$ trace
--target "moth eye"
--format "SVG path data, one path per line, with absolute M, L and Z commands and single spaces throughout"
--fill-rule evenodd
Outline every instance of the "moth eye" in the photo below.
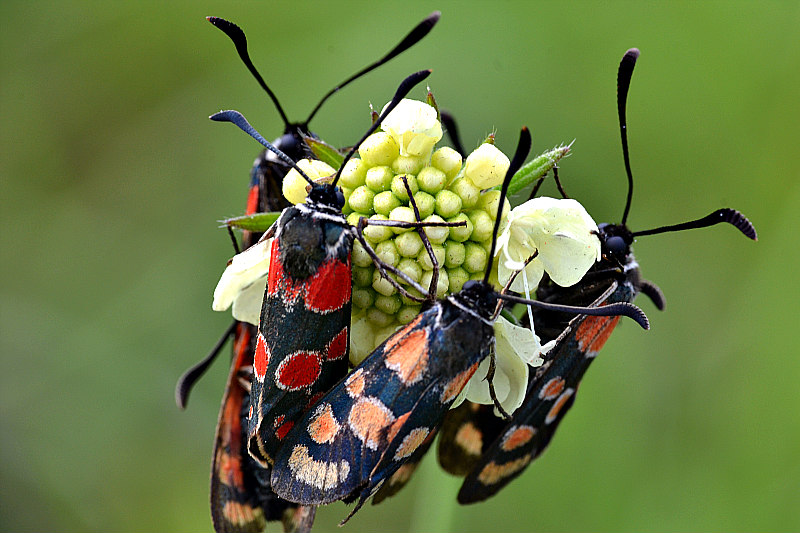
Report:
M 606 246 L 611 253 L 616 256 L 625 256 L 627 251 L 628 246 L 624 239 L 620 236 L 612 236 L 606 240 Z
M 342 190 L 338 188 L 336 190 L 336 201 L 337 205 L 340 209 L 344 207 L 345 203 L 345 198 Z

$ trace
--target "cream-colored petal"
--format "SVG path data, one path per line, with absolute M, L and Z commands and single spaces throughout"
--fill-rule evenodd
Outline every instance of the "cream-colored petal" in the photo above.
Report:
M 234 257 L 223 273 L 215 289 L 212 305 L 212 309 L 216 311 L 224 311 L 229 308 L 242 290 L 252 285 L 258 279 L 265 276 L 269 269 L 271 246 L 271 239 L 260 242 Z
M 267 282 L 267 275 L 257 279 L 254 283 L 247 287 L 243 288 L 233 302 L 232 307 L 232 315 L 236 320 L 258 326 L 262 307 L 262 303 L 265 295 Z

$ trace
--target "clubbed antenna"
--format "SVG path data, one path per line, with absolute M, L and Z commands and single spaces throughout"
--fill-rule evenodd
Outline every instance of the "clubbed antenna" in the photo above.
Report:
M 633 191 L 633 180 L 630 162 L 627 136 L 626 113 L 626 102 L 631 79 L 636 61 L 640 53 L 638 49 L 632 48 L 627 51 L 623 57 L 619 66 L 617 83 L 618 87 L 617 96 L 618 112 L 622 147 L 625 166 L 628 179 L 628 190 L 626 202 L 621 224 L 625 225 L 631 204 Z
M 638 236 L 650 235 L 669 232 L 676 232 L 691 229 L 709 227 L 721 223 L 728 223 L 734 226 L 747 237 L 753 240 L 757 240 L 757 234 L 753 225 L 742 213 L 737 210 L 729 208 L 725 208 L 717 210 L 703 218 L 692 221 L 674 225 L 665 226 L 649 230 L 638 231 L 631 234 L 635 237 Z
M 209 117 L 211 120 L 221 122 L 231 122 L 247 133 L 284 162 L 294 168 L 309 184 L 314 185 L 314 183 L 297 165 L 292 159 L 265 139 L 259 132 L 252 127 L 242 114 L 234 110 L 228 110 L 219 112 Z
M 498 298 L 516 303 L 521 303 L 527 305 L 531 305 L 545 310 L 552 311 L 569 313 L 577 315 L 604 316 L 626 316 L 632 319 L 640 325 L 645 330 L 649 330 L 649 321 L 645 313 L 639 308 L 631 303 L 623 302 L 614 303 L 597 307 L 579 307 L 548 303 L 535 300 L 530 300 L 508 294 L 498 293 Z

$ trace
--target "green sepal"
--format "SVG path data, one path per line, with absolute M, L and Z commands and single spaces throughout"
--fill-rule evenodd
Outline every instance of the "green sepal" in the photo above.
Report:
M 264 232 L 275 223 L 282 212 L 266 212 L 264 213 L 258 213 L 234 217 L 220 221 L 223 227 L 230 227 L 257 232 Z
M 324 141 L 307 136 L 303 136 L 303 139 L 317 159 L 324 162 L 337 170 L 341 165 L 345 157 L 333 147 L 324 142 Z
M 542 178 L 564 157 L 570 152 L 572 144 L 560 146 L 545 152 L 535 158 L 523 166 L 513 177 L 509 185 L 508 194 L 510 196 L 520 191 L 533 183 L 537 180 Z M 493 188 L 498 190 L 502 187 L 498 186 Z
M 434 108 L 436 110 L 437 116 L 437 121 L 438 119 L 441 123 L 441 114 L 432 91 L 428 91 L 426 99 L 427 104 Z

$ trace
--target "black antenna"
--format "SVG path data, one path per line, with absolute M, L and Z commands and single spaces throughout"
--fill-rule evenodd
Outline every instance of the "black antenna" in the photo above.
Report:
M 744 235 L 753 240 L 757 240 L 757 234 L 753 225 L 742 213 L 737 210 L 729 208 L 724 208 L 717 210 L 703 218 L 688 222 L 656 228 L 655 229 L 633 232 L 634 237 L 639 236 L 650 235 L 669 232 L 673 232 L 691 229 L 707 227 L 721 223 L 728 223 L 734 226 L 741 231 Z
M 395 109 L 400 102 L 411 90 L 415 86 L 425 79 L 431 74 L 432 70 L 422 70 L 411 75 L 402 81 L 390 103 L 386 107 L 379 117 L 370 127 L 362 137 L 351 149 L 345 157 L 340 166 L 331 185 L 335 187 L 345 166 L 366 138 L 370 136 L 377 129 L 388 114 Z
M 239 57 L 259 84 L 267 93 L 276 107 L 287 130 L 294 126 L 299 126 L 305 130 L 308 124 L 328 98 L 345 86 L 389 61 L 414 45 L 425 37 L 432 30 L 442 14 L 436 10 L 423 20 L 396 46 L 382 58 L 351 76 L 324 95 L 305 121 L 296 125 L 292 124 L 285 113 L 276 96 L 266 83 L 251 61 L 247 48 L 246 36 L 238 25 L 218 17 L 206 17 L 209 22 L 221 30 L 233 41 Z
M 267 93 L 273 102 L 279 113 L 287 129 L 289 128 L 291 124 L 276 96 L 266 83 L 251 61 L 247 49 L 247 41 L 244 33 L 239 26 L 222 18 L 210 16 L 206 18 L 210 23 L 224 32 L 233 42 L 239 57 L 260 85 Z
M 620 302 L 594 307 L 579 307 L 548 303 L 535 300 L 531 300 L 503 293 L 497 293 L 498 298 L 516 303 L 535 306 L 545 310 L 569 313 L 580 315 L 603 316 L 626 316 L 634 320 L 645 330 L 649 330 L 649 320 L 643 311 L 635 305 L 625 302 Z
M 221 122 L 231 122 L 247 133 L 265 147 L 276 155 L 281 160 L 295 169 L 309 184 L 314 185 L 314 183 L 297 165 L 292 159 L 261 136 L 259 132 L 252 127 L 242 114 L 234 110 L 226 110 L 214 114 L 209 117 L 211 120 Z
M 441 110 L 440 115 L 441 121 L 456 151 L 463 157 L 467 155 L 462 144 L 456 122 L 454 117 L 451 113 Z
M 627 136 L 626 113 L 626 102 L 631 79 L 636 61 L 640 53 L 638 49 L 632 48 L 627 51 L 623 57 L 619 66 L 617 84 L 618 85 L 617 96 L 618 112 L 623 155 L 628 181 L 628 190 L 626 203 L 622 218 L 621 225 L 625 225 L 630 208 L 632 199 L 633 187 L 633 178 L 630 163 Z
M 180 409 L 185 409 L 188 402 L 188 397 L 191 389 L 197 381 L 206 371 L 218 355 L 230 336 L 234 333 L 237 323 L 235 320 L 225 331 L 207 356 L 202 360 L 190 368 L 180 377 L 176 386 L 175 393 L 176 403 Z
M 488 285 L 493 259 L 495 252 L 497 236 L 502 217 L 502 212 L 511 179 L 514 175 L 521 167 L 528 155 L 532 144 L 531 135 L 527 127 L 523 126 L 521 130 L 517 148 L 505 176 L 501 189 L 501 193 L 498 210 L 493 231 L 492 242 L 489 255 L 487 269 L 485 273 L 483 282 Z
M 396 46 L 382 58 L 348 78 L 348 79 L 342 82 L 327 93 L 314 108 L 304 123 L 306 125 L 310 122 L 321 107 L 328 98 L 353 81 L 384 64 L 411 47 L 424 38 L 432 29 L 438 21 L 441 15 L 440 11 L 435 11 L 424 19 Z

